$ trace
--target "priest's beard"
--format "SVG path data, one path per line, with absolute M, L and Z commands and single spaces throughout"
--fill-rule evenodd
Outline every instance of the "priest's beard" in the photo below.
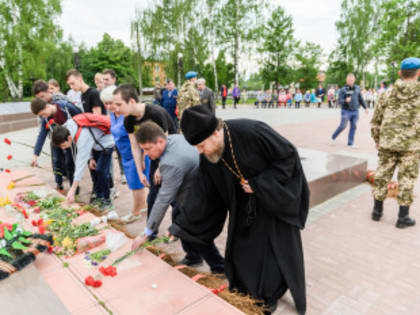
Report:
M 218 163 L 222 156 L 224 151 L 225 145 L 224 140 L 222 137 L 222 142 L 219 144 L 217 146 L 214 152 L 208 155 L 204 154 L 205 158 L 210 162 L 214 164 Z

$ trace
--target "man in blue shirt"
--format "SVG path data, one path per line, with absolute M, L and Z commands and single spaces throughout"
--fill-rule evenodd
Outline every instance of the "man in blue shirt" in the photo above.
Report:
M 346 80 L 346 85 L 340 90 L 338 102 L 342 108 L 341 113 L 341 121 L 339 126 L 332 136 L 333 142 L 338 136 L 347 126 L 348 121 L 350 121 L 350 129 L 348 137 L 348 146 L 352 148 L 358 148 L 354 144 L 354 137 L 359 117 L 359 107 L 361 106 L 365 108 L 366 114 L 368 114 L 368 110 L 365 102 L 361 94 L 360 87 L 354 84 L 355 82 L 355 78 L 354 74 L 348 74 Z
M 176 111 L 177 101 L 178 92 L 175 88 L 175 84 L 172 80 L 168 80 L 167 85 L 165 90 L 163 90 L 162 97 L 160 103 L 168 112 L 177 126 L 178 126 L 178 119 L 176 115 Z

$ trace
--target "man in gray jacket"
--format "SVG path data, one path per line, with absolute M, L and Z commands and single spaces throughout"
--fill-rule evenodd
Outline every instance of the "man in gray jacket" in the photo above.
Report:
M 160 171 L 160 178 L 155 178 L 155 180 L 162 183 L 149 217 L 143 234 L 137 237 L 133 242 L 133 249 L 138 247 L 156 234 L 169 206 L 173 205 L 172 216 L 179 211 L 177 204 L 181 204 L 186 198 L 186 196 L 196 174 L 199 164 L 199 154 L 196 148 L 192 146 L 185 140 L 184 136 L 177 134 L 166 136 L 162 129 L 154 122 L 149 121 L 142 124 L 135 134 L 138 143 L 142 150 L 153 160 L 160 159 L 159 167 Z M 191 266 L 201 264 L 204 258 L 214 273 L 224 273 L 224 260 L 215 246 L 214 242 L 204 245 L 195 245 L 181 240 L 184 250 L 188 254 L 180 263 Z
M 216 109 L 215 101 L 214 98 L 214 94 L 212 90 L 206 87 L 206 83 L 205 79 L 201 78 L 197 80 L 197 88 L 199 92 L 201 104 L 208 108 L 210 112 L 215 113 Z
M 74 181 L 67 195 L 67 202 L 74 202 L 75 193 L 78 186 L 83 177 L 85 169 L 89 161 L 89 168 L 95 169 L 96 178 L 98 191 L 97 196 L 100 208 L 104 210 L 111 206 L 109 185 L 110 167 L 114 143 L 113 138 L 111 134 L 106 134 L 100 129 L 93 127 L 79 127 L 73 119 L 68 119 L 66 123 L 62 126 L 56 126 L 53 131 L 52 136 L 52 141 L 54 145 L 59 147 L 64 150 L 65 149 L 76 147 L 74 160 L 75 164 Z

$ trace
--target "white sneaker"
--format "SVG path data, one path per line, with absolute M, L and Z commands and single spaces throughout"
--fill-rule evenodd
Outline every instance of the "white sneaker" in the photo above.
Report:
M 110 197 L 111 199 L 115 199 L 119 197 L 119 192 L 117 188 L 114 187 L 110 189 Z
M 334 139 L 330 138 L 329 143 L 330 146 L 335 146 L 336 145 L 336 141 Z
M 353 149 L 357 150 L 355 149 L 359 149 L 359 146 L 352 144 L 354 145 L 348 145 L 349 148 Z

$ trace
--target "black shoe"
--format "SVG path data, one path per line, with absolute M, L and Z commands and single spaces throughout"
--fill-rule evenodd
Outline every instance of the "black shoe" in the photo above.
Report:
M 377 221 L 378 221 L 381 219 L 383 212 L 383 201 L 380 201 L 375 199 L 374 202 L 374 207 L 372 213 L 372 220 Z
M 223 280 L 227 279 L 225 274 L 224 271 L 225 270 L 213 270 L 212 269 L 211 274 L 214 276 L 219 279 Z
M 75 195 L 79 195 L 80 191 L 80 187 L 78 186 L 76 190 Z
M 416 223 L 416 221 L 408 216 L 407 217 L 401 218 L 399 218 L 396 224 L 396 227 L 402 229 L 408 227 L 414 226 Z
M 200 258 L 199 260 L 191 260 L 185 257 L 177 264 L 193 267 L 199 266 L 203 264 L 203 259 Z
M 63 184 L 57 184 L 56 189 L 56 190 L 61 191 L 65 190 L 64 189 Z
M 415 220 L 409 217 L 409 206 L 400 206 L 399 211 L 398 219 L 396 225 L 397 228 L 404 228 L 414 226 L 416 222 L 415 221 Z

